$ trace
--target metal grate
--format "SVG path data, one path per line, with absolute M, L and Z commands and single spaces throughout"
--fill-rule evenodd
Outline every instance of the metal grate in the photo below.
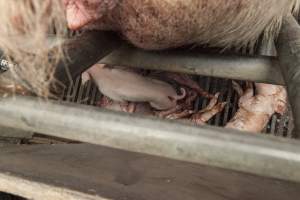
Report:
M 238 101 L 239 99 L 237 93 L 233 89 L 231 80 L 227 79 L 216 78 L 200 76 L 195 76 L 195 78 L 199 83 L 201 87 L 213 94 L 220 91 L 220 101 L 227 102 L 227 104 L 224 110 L 209 121 L 208 124 L 215 126 L 224 126 L 233 116 L 236 112 L 238 108 Z M 101 98 L 101 94 L 95 85 L 89 81 L 83 86 L 80 84 L 81 80 L 79 76 L 72 85 L 67 88 L 64 92 L 63 96 L 65 101 L 74 102 L 89 105 L 96 106 L 96 104 Z M 294 138 L 295 136 L 292 131 L 293 129 L 293 123 L 291 109 L 288 109 L 288 111 L 285 115 L 281 116 L 276 114 L 273 115 L 263 132 L 267 134 L 272 134 L 272 135 L 290 138 Z M 195 110 L 200 110 L 204 108 L 208 103 L 207 99 L 199 97 L 196 101 L 194 107 Z M 243 81 L 239 81 L 239 83 L 243 84 Z

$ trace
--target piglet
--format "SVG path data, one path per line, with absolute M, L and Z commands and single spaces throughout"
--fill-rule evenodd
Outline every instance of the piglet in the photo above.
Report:
M 282 115 L 287 109 L 287 94 L 286 89 L 282 86 L 273 85 L 260 83 L 255 83 L 255 88 L 256 93 L 254 95 L 254 88 L 251 83 L 247 83 L 247 87 L 245 91 L 235 82 L 233 82 L 234 89 L 236 90 L 240 97 L 239 104 L 239 108 L 234 117 L 227 123 L 226 127 L 235 129 L 257 133 L 262 131 L 266 126 L 268 122 L 273 114 L 278 113 Z
M 115 101 L 122 103 L 131 102 L 147 102 L 154 108 L 158 110 L 167 110 L 176 107 L 177 101 L 183 99 L 186 95 L 186 91 L 182 88 L 180 89 L 182 94 L 177 94 L 176 90 L 169 84 L 165 82 L 151 78 L 143 76 L 133 71 L 128 70 L 123 67 L 114 67 L 106 65 L 100 64 L 96 64 L 89 69 L 82 75 L 85 80 L 89 75 L 97 86 L 100 91 L 106 96 L 110 98 Z

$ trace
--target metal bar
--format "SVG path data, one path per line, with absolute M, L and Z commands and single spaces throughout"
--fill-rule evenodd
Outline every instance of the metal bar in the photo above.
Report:
M 295 128 L 294 131 L 299 138 L 300 128 L 300 47 L 299 49 L 300 41 L 300 27 L 298 23 L 292 15 L 288 15 L 283 21 L 282 27 L 277 44 L 279 59 L 282 73 L 287 86 L 289 98 L 291 104 L 294 117 Z
M 121 114 L 98 109 L 96 110 L 92 107 L 68 103 L 63 103 L 48 101 L 40 101 L 36 99 L 27 97 L 4 98 L 0 102 L 0 125 L 4 125 L 25 130 L 37 132 L 53 136 L 82 141 L 125 150 L 143 153 L 191 162 L 241 171 L 268 177 L 300 182 L 300 142 L 286 139 L 258 135 L 246 134 L 233 130 L 205 126 L 198 127 L 151 118 L 145 118 L 138 116 L 130 116 L 126 114 Z
M 66 85 L 73 83 L 75 78 L 77 77 L 84 71 L 91 66 L 96 63 L 102 58 L 110 53 L 117 48 L 120 47 L 121 43 L 115 35 L 111 32 L 90 31 L 84 33 L 81 35 L 68 40 L 63 43 L 63 48 L 67 56 L 67 59 L 61 60 L 58 64 L 55 74 L 56 79 Z M 55 51 L 56 46 L 53 50 Z
M 226 78 L 242 80 L 248 80 L 252 81 L 283 85 L 284 83 L 277 60 L 271 57 L 265 57 L 261 56 L 257 57 L 231 55 L 209 54 L 204 54 L 198 51 L 192 50 L 172 50 L 153 52 L 155 51 L 150 51 L 138 50 L 133 47 L 126 45 L 110 54 L 99 62 L 114 65 L 120 65 L 159 70 L 172 71 L 185 73 Z
M 118 38 L 112 32 L 103 32 L 93 31 L 86 32 L 81 35 L 66 41 L 63 45 L 69 59 L 60 61 L 55 74 L 55 78 L 66 85 L 74 82 L 74 79 L 89 67 L 103 58 L 100 62 L 108 64 L 129 66 L 150 69 L 170 71 L 226 78 L 278 84 L 283 86 L 284 82 L 281 74 L 277 60 L 271 57 L 256 57 L 232 55 L 208 54 L 204 54 L 198 51 L 192 50 L 171 50 L 154 52 L 137 49 L 128 45 L 124 45 L 121 49 L 116 50 L 121 44 Z
M 27 198 L 31 200 L 149 200 L 157 199 L 162 200 L 195 200 L 199 199 L 214 200 L 299 200 L 300 192 L 300 184 L 260 177 L 238 172 L 189 163 L 136 153 L 118 150 L 90 144 L 55 144 L 55 146 L 49 145 L 22 145 L 8 146 L 0 149 L 0 190 Z

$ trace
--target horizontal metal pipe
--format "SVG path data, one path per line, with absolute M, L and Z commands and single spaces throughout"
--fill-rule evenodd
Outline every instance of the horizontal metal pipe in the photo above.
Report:
M 283 86 L 284 82 L 281 74 L 277 60 L 271 57 L 255 57 L 231 55 L 211 54 L 204 54 L 201 52 L 193 50 L 183 50 L 151 51 L 147 51 L 139 49 L 126 45 L 119 49 L 121 43 L 117 36 L 111 32 L 105 32 L 93 31 L 86 32 L 81 35 L 64 42 L 63 47 L 68 55 L 68 59 L 59 62 L 55 75 L 56 79 L 68 86 L 78 76 L 89 67 L 103 58 L 100 62 L 115 65 L 120 65 L 143 68 L 150 69 L 170 71 L 226 78 L 278 84 Z
M 260 135 L 247 134 L 232 130 L 210 127 L 206 126 L 198 127 L 151 118 L 146 118 L 111 112 L 82 105 L 77 105 L 69 103 L 63 103 L 48 101 L 38 101 L 37 99 L 26 97 L 5 98 L 0 101 L 0 125 L 3 125 L 20 129 L 42 133 L 49 135 L 87 142 L 130 151 L 143 153 L 191 162 L 241 171 L 263 176 L 287 180 L 300 182 L 300 143 L 296 141 Z
M 282 73 L 287 86 L 289 98 L 291 104 L 294 117 L 295 128 L 294 130 L 297 136 L 300 137 L 300 45 L 299 47 L 300 41 L 300 27 L 298 23 L 292 15 L 288 15 L 283 21 L 282 28 L 278 40 L 277 45 L 280 64 Z
M 277 60 L 271 57 L 261 57 L 239 56 L 235 55 L 207 54 L 192 50 L 177 50 L 157 51 L 159 52 L 139 50 L 126 45 L 110 54 L 99 62 L 107 64 L 129 66 L 143 68 L 159 70 L 172 71 L 193 74 L 234 79 L 243 80 L 248 80 L 252 81 L 283 85 L 284 83 Z

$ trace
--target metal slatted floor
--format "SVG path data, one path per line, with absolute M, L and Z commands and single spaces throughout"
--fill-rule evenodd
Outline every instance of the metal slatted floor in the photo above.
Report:
M 199 85 L 207 91 L 213 94 L 220 92 L 219 102 L 220 101 L 228 103 L 222 112 L 218 114 L 207 123 L 214 126 L 223 126 L 233 117 L 236 112 L 238 108 L 238 102 L 239 98 L 237 94 L 233 89 L 232 84 L 232 80 L 219 78 L 215 78 L 203 76 L 195 76 L 194 79 L 198 81 Z M 75 81 L 73 85 L 69 86 L 64 92 L 64 100 L 69 102 L 73 102 L 95 106 L 97 102 L 101 99 L 101 94 L 95 85 L 89 81 L 85 85 L 81 85 L 81 79 L 79 76 Z M 272 134 L 272 135 L 290 138 L 294 138 L 295 136 L 292 132 L 293 128 L 293 124 L 292 115 L 290 107 L 287 112 L 282 116 L 274 114 L 265 128 L 263 132 L 267 134 Z M 196 101 L 194 107 L 195 110 L 200 110 L 204 108 L 208 103 L 207 99 L 199 97 Z M 244 84 L 246 82 L 239 81 L 240 84 Z

